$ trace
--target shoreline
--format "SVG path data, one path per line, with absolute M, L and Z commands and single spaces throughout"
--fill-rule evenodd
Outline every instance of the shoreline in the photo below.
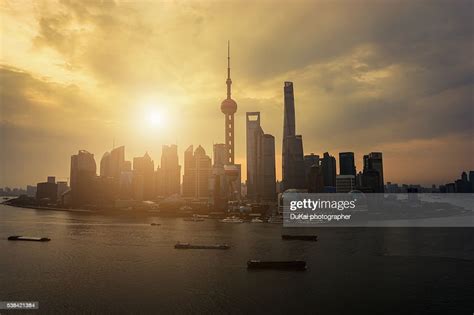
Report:
M 18 208 L 22 208 L 36 210 L 41 210 L 58 211 L 69 212 L 90 213 L 97 213 L 97 211 L 85 209 L 75 209 L 67 208 L 49 207 L 30 205 L 22 205 L 14 204 L 6 202 L 2 202 L 1 204 Z

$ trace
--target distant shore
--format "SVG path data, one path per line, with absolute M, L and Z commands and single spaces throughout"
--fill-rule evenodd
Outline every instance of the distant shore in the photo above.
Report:
M 7 202 L 2 202 L 1 204 L 19 208 L 24 208 L 38 210 L 60 211 L 71 212 L 81 212 L 92 213 L 96 213 L 97 211 L 86 209 L 77 209 L 67 208 L 53 207 L 49 207 L 33 205 L 23 205 Z

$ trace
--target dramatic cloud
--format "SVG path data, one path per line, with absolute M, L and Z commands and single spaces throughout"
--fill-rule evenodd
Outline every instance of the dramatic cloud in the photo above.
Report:
M 33 183 L 50 174 L 68 177 L 69 156 L 80 148 L 94 152 L 97 160 L 115 142 L 126 146 L 128 159 L 149 151 L 158 162 L 162 144 L 178 143 L 181 154 L 189 144 L 202 144 L 210 154 L 213 142 L 223 142 L 223 117 L 218 106 L 225 96 L 226 42 L 231 39 L 233 95 L 238 103 L 236 142 L 237 161 L 245 166 L 245 111 L 261 111 L 264 131 L 276 136 L 277 174 L 281 173 L 280 159 L 282 127 L 283 81 L 294 81 L 298 133 L 303 135 L 305 153 L 355 151 L 359 170 L 362 154 L 372 151 L 384 151 L 386 180 L 430 184 L 453 180 L 464 169 L 473 169 L 474 142 L 472 1 L 356 1 L 232 1 L 218 2 L 174 1 L 152 2 L 66 1 L 31 3 L 8 1 L 1 3 L 2 32 L 1 69 L 1 172 L 0 186 Z M 167 127 L 156 130 L 145 127 L 146 112 L 151 103 L 166 114 Z

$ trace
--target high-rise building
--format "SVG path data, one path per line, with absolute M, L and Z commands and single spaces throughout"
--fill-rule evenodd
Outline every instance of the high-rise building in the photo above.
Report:
M 320 156 L 313 153 L 306 155 L 304 157 L 305 170 L 309 171 L 309 168 L 313 166 L 314 165 L 320 165 Z
M 199 145 L 193 153 L 193 146 L 191 145 L 185 152 L 184 164 L 183 187 L 183 197 L 191 198 L 201 200 L 207 200 L 210 196 L 210 181 L 212 177 L 212 165 L 211 158 L 207 156 L 205 150 Z
M 311 171 L 311 167 L 315 165 L 318 166 L 320 165 L 320 159 L 319 155 L 314 155 L 316 154 L 312 153 L 308 155 L 304 155 L 305 176 L 306 180 L 308 180 L 308 177 Z
M 380 182 L 380 175 L 378 171 L 369 168 L 369 169 L 364 170 L 362 174 L 362 187 L 358 189 L 366 192 L 379 193 L 384 191 L 382 189 L 381 191 Z
M 223 167 L 224 165 L 228 164 L 228 154 L 226 144 L 223 143 L 213 144 L 213 164 L 215 167 L 219 166 Z
M 367 179 L 363 180 L 365 186 L 373 188 L 373 192 L 380 193 L 384 193 L 384 184 L 383 169 L 382 152 L 372 152 L 367 155 L 364 155 L 363 160 L 363 164 L 364 168 L 363 173 L 363 177 L 370 177 L 370 180 Z M 378 181 L 376 185 L 375 181 L 375 175 L 373 171 L 376 171 L 378 174 Z M 370 182 L 370 186 L 366 186 L 369 184 Z
M 111 176 L 110 171 L 110 154 L 109 152 L 105 152 L 102 157 L 100 161 L 100 177 L 109 177 Z
M 304 159 L 306 187 L 307 188 L 309 192 L 314 192 L 316 183 L 315 181 L 320 181 L 317 177 L 320 172 L 321 176 L 321 181 L 322 179 L 322 168 L 320 168 L 320 159 L 319 155 L 314 155 L 316 154 L 312 153 L 304 156 Z M 321 184 L 322 187 L 325 184 Z
M 355 176 L 353 175 L 337 175 L 336 178 L 336 192 L 339 193 L 347 193 L 353 190 L 355 190 L 356 185 L 355 180 Z
M 277 196 L 276 189 L 276 176 L 275 153 L 275 137 L 269 134 L 264 134 L 262 138 L 262 159 L 263 163 L 262 167 L 263 171 L 263 180 L 262 187 L 263 185 L 262 199 L 265 201 L 272 201 L 276 200 Z
M 302 136 L 295 133 L 295 111 L 293 85 L 293 82 L 284 82 L 284 128 L 283 135 L 282 158 L 282 181 L 283 191 L 289 189 L 305 189 L 305 172 L 303 154 L 303 149 Z
M 226 193 L 230 200 L 240 200 L 241 196 L 241 164 L 234 164 L 230 165 L 224 165 L 225 182 L 226 187 Z
M 227 180 L 225 171 L 225 167 L 228 162 L 228 152 L 226 144 L 222 143 L 213 145 L 213 161 L 211 181 L 211 186 L 213 198 L 213 204 L 214 210 L 219 211 L 225 211 L 227 208 L 227 202 L 229 199 L 231 193 L 229 190 L 229 186 Z
M 64 193 L 69 190 L 69 187 L 67 181 L 57 181 L 57 196 L 58 200 L 60 200 L 63 193 Z
M 157 168 L 156 177 L 156 191 L 157 195 L 165 197 L 175 194 L 180 194 L 180 187 L 181 167 L 179 164 L 179 160 L 177 150 L 177 145 L 162 146 L 161 166 Z
M 133 198 L 133 185 L 132 181 L 133 177 L 132 165 L 131 161 L 124 161 L 123 170 L 121 173 L 120 177 L 119 186 L 119 199 L 121 199 L 128 200 Z
M 119 147 L 115 148 L 110 152 L 110 168 L 109 172 L 110 174 L 109 176 L 113 178 L 115 183 L 119 183 L 120 179 L 121 172 L 124 170 L 125 156 L 125 149 L 124 145 Z
M 115 148 L 110 152 L 105 152 L 101 160 L 100 165 L 100 177 L 109 177 L 114 179 L 118 182 L 119 181 L 121 172 L 124 170 L 125 156 L 125 149 L 124 145 L 119 147 Z
M 194 152 L 193 145 L 191 145 L 184 151 L 184 167 L 182 185 L 182 193 L 183 197 L 194 197 L 195 193 L 195 187 L 194 183 L 195 179 L 195 171 Z
M 55 181 L 55 177 L 53 176 L 48 176 L 46 182 L 42 182 L 37 184 L 36 195 L 36 199 L 39 201 L 45 201 L 51 203 L 56 203 L 57 199 L 57 194 L 58 186 Z
M 154 163 L 147 151 L 143 157 L 135 157 L 133 160 L 133 175 L 132 182 L 133 198 L 136 200 L 151 200 L 155 199 L 155 184 Z
M 75 206 L 91 203 L 93 203 L 96 198 L 95 194 L 96 192 L 96 164 L 94 159 L 94 155 L 84 150 L 80 150 L 77 155 L 72 155 L 71 158 L 70 181 L 71 191 L 71 204 Z
M 231 97 L 231 89 L 232 81 L 230 77 L 230 43 L 228 43 L 228 58 L 227 78 L 226 82 L 227 88 L 227 97 L 221 104 L 221 110 L 225 117 L 225 143 L 228 151 L 227 162 L 226 164 L 234 164 L 234 156 L 235 158 L 234 149 L 234 115 L 237 110 L 237 104 Z
M 324 186 L 327 187 L 335 187 L 336 185 L 336 159 L 327 152 L 326 151 L 323 155 L 323 159 L 321 160 L 321 164 L 323 176 Z
M 260 124 L 260 112 L 246 112 L 246 143 L 247 179 L 246 183 L 247 187 L 247 198 L 251 200 L 257 200 L 261 197 L 262 187 L 262 163 L 261 152 L 263 131 Z
M 121 187 L 121 175 L 123 171 L 125 171 L 126 164 L 125 163 L 125 146 L 121 146 L 111 150 L 110 152 L 105 152 L 101 159 L 100 164 L 100 191 L 103 196 L 100 197 L 107 197 L 106 199 L 112 200 L 118 197 L 120 193 Z
M 247 198 L 251 200 L 260 201 L 273 201 L 276 197 L 276 188 L 275 184 L 276 180 L 275 169 L 275 144 L 274 137 L 268 134 L 264 134 L 260 124 L 260 112 L 246 112 L 246 135 L 247 157 Z
M 121 173 L 120 182 L 120 196 L 119 194 L 120 199 L 128 200 L 133 198 L 133 171 L 131 170 L 125 170 Z
M 461 178 L 455 181 L 455 189 L 457 193 L 466 193 L 470 192 L 470 183 L 469 183 L 467 174 L 464 170 L 461 175 Z
M 34 197 L 36 196 L 37 188 L 36 186 L 31 185 L 27 185 L 26 189 L 27 193 L 27 196 L 30 197 Z
M 356 170 L 354 157 L 354 153 L 352 152 L 343 152 L 339 153 L 339 166 L 340 172 L 339 170 L 340 175 L 351 175 L 356 176 Z
M 296 134 L 295 117 L 294 93 L 293 86 L 293 82 L 285 82 L 284 85 L 284 128 L 283 139 L 289 136 L 293 136 Z
M 324 182 L 323 171 L 322 166 L 321 166 L 317 164 L 312 164 L 314 165 L 310 166 L 309 171 L 307 178 L 307 189 L 309 193 L 320 193 L 324 192 Z

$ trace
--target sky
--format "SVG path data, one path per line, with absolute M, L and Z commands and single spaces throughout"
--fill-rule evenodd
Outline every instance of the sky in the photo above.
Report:
M 281 148 L 283 120 L 283 81 L 294 81 L 297 133 L 302 135 L 305 154 L 328 152 L 338 158 L 338 152 L 355 151 L 357 169 L 361 171 L 362 155 L 375 151 L 384 152 L 384 180 L 399 183 L 442 184 L 459 178 L 462 171 L 474 170 L 473 43 L 473 1 L 300 1 L 81 1 L 0 1 L 0 186 L 18 187 L 43 181 L 49 174 L 61 179 L 69 178 L 70 156 L 82 148 L 94 154 L 98 166 L 103 154 L 115 145 L 125 145 L 128 161 L 147 152 L 159 166 L 162 144 L 177 144 L 182 165 L 184 150 L 190 145 L 202 145 L 211 156 L 213 143 L 224 143 L 224 116 L 220 111 L 220 103 L 226 96 L 227 40 L 231 46 L 232 95 L 238 105 L 236 116 L 236 163 L 241 163 L 245 180 L 245 112 L 260 111 L 263 131 L 275 136 L 277 178 L 281 178 Z

